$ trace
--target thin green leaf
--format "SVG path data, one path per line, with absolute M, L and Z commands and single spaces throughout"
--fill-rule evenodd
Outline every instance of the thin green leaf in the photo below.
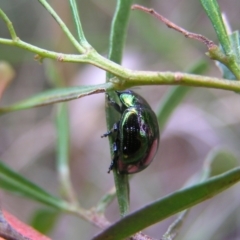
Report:
M 232 45 L 225 26 L 219 6 L 216 0 L 201 0 L 202 5 L 204 8 L 214 28 L 221 46 L 223 50 L 227 57 L 226 65 L 229 69 L 236 77 L 236 79 L 240 79 L 240 68 L 236 58 L 236 56 L 233 51 L 233 47 Z
M 110 34 L 110 39 L 109 54 L 108 56 L 110 60 L 120 64 L 122 60 L 122 57 L 125 41 L 127 29 L 129 17 L 131 9 L 132 0 L 118 0 L 114 16 L 112 22 Z M 108 74 L 108 79 L 110 79 L 112 75 Z
M 75 0 L 69 0 L 70 5 L 73 17 L 73 18 L 75 24 L 75 28 L 76 27 L 79 40 L 79 42 L 83 47 L 87 48 L 91 47 L 89 43 L 87 41 L 84 34 L 81 23 L 79 15 L 78 10 L 77 4 Z
M 116 196 L 116 188 L 114 187 L 104 195 L 99 201 L 96 205 L 96 211 L 101 214 L 103 214 L 104 213 L 106 209 L 115 198 Z
M 239 66 L 240 66 L 240 40 L 239 31 L 236 31 L 229 35 L 229 36 L 231 43 L 233 53 Z M 235 80 L 237 79 L 235 75 L 223 64 L 219 62 L 215 62 L 222 73 L 223 78 L 228 79 Z
M 195 185 L 197 183 L 203 182 L 207 180 L 208 178 L 219 175 L 236 167 L 239 166 L 239 162 L 237 158 L 230 152 L 224 149 L 220 148 L 216 148 L 210 152 L 204 162 L 203 167 L 199 173 L 195 174 L 184 184 L 185 188 L 188 187 Z M 176 219 L 174 221 L 169 227 L 166 233 L 163 235 L 162 240 L 167 240 L 172 239 L 171 236 L 176 236 L 183 223 L 183 222 L 190 210 L 191 209 L 186 209 L 178 215 Z M 209 238 L 203 238 L 206 239 L 211 239 Z
M 50 90 L 34 96 L 28 99 L 19 102 L 9 106 L 0 108 L 0 115 L 8 112 L 21 110 L 36 107 L 43 106 L 55 103 L 73 100 L 74 99 L 76 99 L 93 94 L 100 93 L 102 93 L 106 91 L 106 89 L 111 88 L 111 84 L 109 83 L 105 83 L 105 84 L 90 86 L 73 87 L 67 88 L 62 88 Z
M 116 194 L 117 196 L 120 213 L 122 217 L 126 215 L 128 213 L 129 209 L 129 186 L 128 175 L 126 174 L 118 174 L 116 169 L 114 169 L 114 178 L 116 190 Z
M 59 209 L 67 209 L 67 203 L 64 202 L 60 199 L 48 193 L 44 190 L 39 187 L 23 177 L 9 168 L 4 164 L 0 161 L 0 188 L 4 189 L 11 192 L 33 199 L 46 205 L 49 206 Z
M 131 9 L 132 0 L 118 0 L 114 16 L 112 21 L 110 35 L 109 59 L 115 62 L 120 64 L 122 60 L 123 48 L 124 48 L 125 40 L 129 17 Z M 129 207 L 129 190 L 128 175 L 121 175 L 117 173 L 115 168 L 113 171 L 116 189 L 116 192 L 120 211 L 121 217 L 127 214 Z M 108 129 L 111 129 L 113 125 L 117 120 L 117 115 L 112 108 L 106 108 L 106 116 Z M 107 73 L 106 81 L 108 82 L 113 75 Z M 116 100 L 114 95 L 110 94 L 113 99 Z M 110 146 L 112 146 L 112 139 L 110 139 Z M 111 156 L 113 156 L 113 152 L 111 149 Z
M 240 38 L 239 31 L 235 31 L 229 35 L 229 37 L 230 39 L 233 52 L 234 56 L 235 55 L 237 63 L 240 65 Z
M 155 202 L 150 204 L 118 221 L 118 222 L 111 226 L 95 237 L 94 236 L 93 240 L 106 240 L 104 239 L 113 240 L 120 240 L 132 235 L 137 232 L 143 229 L 183 210 L 191 207 L 216 195 L 226 189 L 230 187 L 239 181 L 240 181 L 240 168 L 236 168 L 223 174 L 211 178 L 206 181 L 188 188 L 178 191 L 163 198 Z
M 216 0 L 201 0 L 201 3 L 205 10 L 214 28 L 217 35 L 219 41 L 226 55 L 230 55 L 231 51 L 231 47 L 230 40 L 229 40 L 226 28 L 222 18 L 222 14 L 220 10 L 219 6 Z

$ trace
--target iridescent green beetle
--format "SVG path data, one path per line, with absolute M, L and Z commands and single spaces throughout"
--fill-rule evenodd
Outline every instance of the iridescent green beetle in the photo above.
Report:
M 118 122 L 114 124 L 113 128 L 101 137 L 106 137 L 112 134 L 115 136 L 113 144 L 114 157 L 109 168 L 109 172 L 116 166 L 119 173 L 132 174 L 143 170 L 151 163 L 156 154 L 159 143 L 159 128 L 157 119 L 155 114 L 146 100 L 139 95 L 130 90 L 123 91 L 116 91 L 121 105 L 119 105 L 107 96 L 109 104 L 113 106 L 121 115 L 121 116 Z

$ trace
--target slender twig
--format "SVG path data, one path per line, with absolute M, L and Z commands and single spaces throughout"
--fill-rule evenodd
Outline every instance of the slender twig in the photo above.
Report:
M 37 58 L 43 59 L 44 58 L 49 58 L 57 60 L 63 62 L 77 62 L 88 63 L 96 66 L 111 73 L 115 76 L 119 77 L 114 83 L 117 89 L 122 89 L 127 88 L 132 86 L 147 85 L 179 85 L 201 87 L 216 88 L 235 91 L 240 91 L 240 84 L 235 81 L 231 81 L 223 79 L 197 75 L 174 72 L 157 72 L 137 71 L 133 71 L 123 67 L 107 59 L 100 55 L 93 49 L 81 55 L 67 54 L 59 53 L 40 48 L 25 42 L 16 37 L 15 40 L 0 38 L 0 43 L 8 45 L 16 46 L 38 54 Z M 0 12 L 0 16 L 7 22 L 9 26 L 10 21 L 5 15 Z M 13 36 L 16 36 L 14 29 L 10 27 Z
M 111 225 L 111 224 L 106 218 L 103 214 L 101 214 L 97 213 L 95 209 L 93 208 L 89 210 L 85 210 L 80 208 L 76 208 L 69 211 L 68 212 L 77 216 L 87 221 L 100 228 L 101 229 L 105 229 Z
M 232 54 L 232 50 L 227 52 L 226 55 L 222 50 L 222 49 L 211 40 L 204 36 L 203 35 L 190 32 L 179 26 L 169 20 L 161 15 L 153 9 L 144 7 L 140 5 L 133 5 L 132 8 L 134 10 L 140 10 L 144 12 L 148 13 L 152 15 L 162 22 L 167 25 L 167 27 L 171 28 L 181 33 L 186 37 L 193 39 L 194 39 L 203 43 L 207 46 L 208 50 L 207 54 L 211 59 L 216 60 L 224 64 L 228 68 L 229 68 L 236 77 L 236 79 L 240 80 L 240 74 L 239 67 L 236 61 L 236 57 Z
M 14 46 L 18 47 L 37 54 L 38 55 L 34 58 L 37 60 L 41 60 L 45 58 L 55 59 L 56 60 L 62 62 L 87 62 L 88 57 L 87 56 L 89 53 L 79 55 L 73 54 L 65 54 L 57 52 L 51 51 L 41 48 L 38 47 L 28 43 L 21 40 L 17 37 L 15 40 L 0 38 L 0 43 L 7 45 Z
M 190 32 L 179 26 L 169 20 L 161 15 L 153 9 L 148 8 L 138 5 L 133 5 L 132 8 L 134 10 L 139 10 L 143 11 L 152 15 L 162 22 L 167 25 L 167 27 L 171 28 L 183 34 L 185 37 L 194 39 L 199 41 L 203 43 L 207 46 L 208 49 L 210 49 L 214 46 L 216 46 L 216 44 L 215 43 L 204 36 L 203 35 Z
M 240 82 L 223 79 L 205 76 L 201 76 L 197 75 L 178 72 L 163 72 L 141 71 L 133 71 L 129 69 L 123 67 L 103 57 L 93 50 L 83 55 L 65 54 L 55 52 L 46 50 L 27 43 L 19 39 L 18 41 L 9 40 L 9 39 L 0 38 L 0 43 L 19 47 L 38 54 L 42 57 L 47 57 L 48 58 L 55 59 L 62 62 L 76 62 L 89 63 L 109 72 L 118 77 L 119 77 L 114 83 L 117 89 L 127 88 L 135 86 L 146 85 L 182 85 L 187 86 L 202 87 L 222 89 L 234 91 L 240 91 Z
M 1 9 L 0 7 L 0 16 L 5 22 L 9 31 L 11 38 L 15 41 L 17 38 L 17 36 L 11 21 L 10 20 L 7 16 Z
M 114 187 L 112 187 L 100 200 L 97 204 L 96 207 L 96 211 L 99 213 L 104 213 L 106 209 L 113 200 L 115 199 L 116 195 L 116 188 Z
M 161 239 L 162 240 L 174 240 L 177 236 L 178 231 L 181 227 L 183 223 L 183 222 L 187 215 L 189 211 L 189 209 L 186 209 L 186 210 L 180 213 L 177 218 L 168 228 L 166 232 Z
M 155 239 L 146 235 L 141 232 L 134 234 L 133 236 L 128 239 L 130 240 L 155 240 Z

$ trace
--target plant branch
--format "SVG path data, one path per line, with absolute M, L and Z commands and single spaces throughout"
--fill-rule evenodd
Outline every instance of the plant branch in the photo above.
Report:
M 57 60 L 62 62 L 89 63 L 109 72 L 120 78 L 118 79 L 114 78 L 110 80 L 114 83 L 117 89 L 122 89 L 135 86 L 146 85 L 178 85 L 200 87 L 214 88 L 235 91 L 240 91 L 240 84 L 236 81 L 227 80 L 219 78 L 190 74 L 178 72 L 163 72 L 141 71 L 133 71 L 129 69 L 123 67 L 103 57 L 93 50 L 83 55 L 65 54 L 46 50 L 27 43 L 18 39 L 15 41 L 7 39 L 0 38 L 0 43 L 19 47 L 38 54 L 42 58 L 49 58 Z
M 238 79 L 240 79 L 240 69 L 237 64 L 236 59 L 236 58 L 232 52 L 234 51 L 230 51 L 228 47 L 228 52 L 224 53 L 219 46 L 215 44 L 215 43 L 204 36 L 200 34 L 193 33 L 188 31 L 172 22 L 158 13 L 153 9 L 144 7 L 139 5 L 133 5 L 132 8 L 134 10 L 140 10 L 144 12 L 148 13 L 152 15 L 162 22 L 167 25 L 167 27 L 171 28 L 181 33 L 186 37 L 189 38 L 194 39 L 203 43 L 207 46 L 209 52 L 207 54 L 209 57 L 222 63 L 228 67 L 233 73 L 236 77 Z
M 193 33 L 188 31 L 172 22 L 158 13 L 153 9 L 148 8 L 138 5 L 133 5 L 132 8 L 132 10 L 139 10 L 143 11 L 152 15 L 162 22 L 167 25 L 167 27 L 171 28 L 183 34 L 185 37 L 194 39 L 199 41 L 203 43 L 207 46 L 208 49 L 210 49 L 214 46 L 218 46 L 215 43 L 204 36 L 199 34 Z
M 15 46 L 26 50 L 37 54 L 36 59 L 37 60 L 41 60 L 45 58 L 48 58 L 63 62 L 87 62 L 87 58 L 85 57 L 89 54 L 88 53 L 80 55 L 72 54 L 65 54 L 47 50 L 33 45 L 25 42 L 16 37 L 14 40 L 2 38 L 0 38 L 0 43 L 3 44 L 13 46 Z
M 96 66 L 106 71 L 119 78 L 120 79 L 111 79 L 112 83 L 114 83 L 117 89 L 122 89 L 134 86 L 145 85 L 179 85 L 201 87 L 216 88 L 235 91 L 240 91 L 240 84 L 237 82 L 216 78 L 183 73 L 177 72 L 159 72 L 137 71 L 133 71 L 129 69 L 123 67 L 116 63 L 107 59 L 100 55 L 93 49 L 81 55 L 69 54 L 65 54 L 47 50 L 42 48 L 37 47 L 21 40 L 17 37 L 11 22 L 5 14 L 0 10 L 0 17 L 2 17 L 6 23 L 9 29 L 10 33 L 13 38 L 12 40 L 10 39 L 0 38 L 0 43 L 4 44 L 18 47 L 37 54 L 36 59 L 40 59 L 47 58 L 54 59 L 58 61 L 65 62 L 88 63 Z M 45 0 L 38 0 L 47 5 L 50 12 L 52 8 L 47 4 Z M 56 14 L 54 11 L 52 14 Z M 62 22 L 61 18 L 59 21 Z
M 104 229 L 110 226 L 111 224 L 106 218 L 103 214 L 100 214 L 95 211 L 97 210 L 93 208 L 89 210 L 86 210 L 75 206 L 71 207 L 71 204 L 70 206 L 67 210 L 67 208 L 64 210 L 79 217 L 87 221 L 100 228 L 100 229 Z
M 177 219 L 175 219 L 175 220 L 168 228 L 166 232 L 161 239 L 162 240 L 174 240 L 177 236 L 178 231 L 181 227 L 189 211 L 189 209 L 187 209 L 185 210 L 178 215 Z
M 115 198 L 116 196 L 116 188 L 114 187 L 112 187 L 100 200 L 96 205 L 96 210 L 98 213 L 102 213 L 102 214 L 104 213 L 106 209 Z
M 6 24 L 9 31 L 10 35 L 13 40 L 16 40 L 17 38 L 17 36 L 12 23 L 5 13 L 1 10 L 1 7 L 0 9 L 0 16 L 4 21 Z

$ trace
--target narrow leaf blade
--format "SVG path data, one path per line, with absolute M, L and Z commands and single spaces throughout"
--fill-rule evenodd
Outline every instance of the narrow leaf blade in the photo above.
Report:
M 66 203 L 54 196 L 53 196 L 20 175 L 9 168 L 4 164 L 0 161 L 0 188 L 4 189 L 13 193 L 24 196 L 42 203 L 55 208 L 60 209 L 65 209 L 66 207 Z
M 217 35 L 219 41 L 226 55 L 229 55 L 231 52 L 231 46 L 230 41 L 228 37 L 227 31 L 223 21 L 221 12 L 218 4 L 216 0 L 201 0 L 201 3 L 205 10 L 214 28 Z
M 117 0 L 117 3 L 113 19 L 112 20 L 110 35 L 109 58 L 110 60 L 120 64 L 122 60 L 122 56 L 124 47 L 126 34 L 127 30 L 129 17 L 131 9 L 132 0 Z M 127 214 L 129 207 L 129 189 L 128 176 L 121 175 L 117 173 L 115 168 L 113 171 L 117 197 L 121 216 L 123 216 Z M 106 108 L 106 117 L 107 121 L 108 129 L 111 129 L 113 124 L 116 122 L 116 116 L 111 108 Z M 107 83 L 113 77 L 111 73 L 107 73 L 106 79 Z M 112 145 L 112 141 L 110 138 L 110 145 Z M 110 155 L 113 156 L 113 150 Z M 115 100 L 117 99 L 112 98 Z
M 146 206 L 143 208 L 127 216 L 108 228 L 97 236 L 92 239 L 97 240 L 101 240 L 105 239 L 112 240 L 120 240 L 132 235 L 137 232 L 168 217 L 179 212 L 183 210 L 191 207 L 199 203 L 216 195 L 239 181 L 240 181 L 240 168 L 236 168 L 232 170 L 225 173 L 209 179 L 206 181 L 188 188 L 178 191 L 159 200 Z
M 26 109 L 36 107 L 43 106 L 55 103 L 68 101 L 90 95 L 93 94 L 106 92 L 104 91 L 111 86 L 111 83 L 105 83 L 105 84 L 89 86 L 74 87 L 68 88 L 62 88 L 50 90 L 44 92 L 32 97 L 9 106 L 0 108 L 0 115 L 5 113 L 8 112 Z

